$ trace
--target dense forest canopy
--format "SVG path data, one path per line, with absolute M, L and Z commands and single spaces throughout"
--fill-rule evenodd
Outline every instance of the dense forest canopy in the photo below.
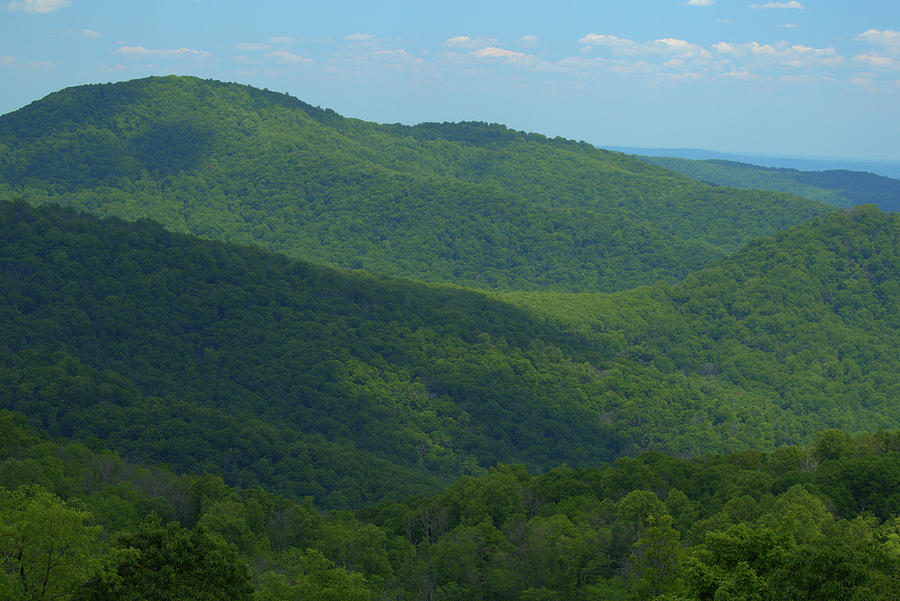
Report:
M 57 208 L 33 209 L 23 203 L 3 204 L 1 214 L 0 404 L 24 413 L 55 435 L 101 439 L 130 457 L 223 474 L 229 483 L 315 498 L 326 505 L 345 506 L 433 490 L 460 474 L 476 474 L 499 462 L 518 462 L 540 471 L 561 463 L 587 465 L 653 449 L 681 455 L 808 442 L 821 429 L 871 430 L 900 423 L 897 380 L 900 294 L 897 217 L 868 208 L 833 214 L 749 245 L 741 252 L 674 285 L 662 284 L 609 295 L 514 293 L 495 295 L 319 267 L 257 249 L 204 241 L 166 231 L 151 222 L 100 221 Z
M 541 475 L 532 475 L 521 465 L 500 465 L 476 478 L 463 477 L 436 494 L 365 507 L 356 511 L 324 511 L 309 501 L 280 497 L 264 491 L 230 488 L 214 475 L 175 475 L 169 468 L 126 462 L 95 439 L 88 444 L 49 439 L 26 425 L 23 415 L 0 410 L 0 595 L 5 599 L 188 601 L 226 598 L 241 601 L 400 601 L 669 600 L 890 599 L 900 585 L 898 533 L 900 433 L 883 431 L 852 437 L 833 430 L 820 433 L 811 446 L 682 459 L 651 452 L 606 466 L 575 468 L 561 465 Z
M 868 600 L 893 598 L 900 589 L 900 404 L 900 216 L 866 205 L 842 211 L 792 195 L 708 186 L 629 156 L 485 123 L 382 125 L 349 119 L 282 94 L 183 76 L 69 88 L 0 118 L 0 599 L 39 601 L 578 601 Z M 848 205 L 857 191 L 890 209 L 891 184 L 837 172 L 803 180 L 796 172 L 764 170 L 764 180 L 833 205 Z M 710 163 L 740 186 L 755 180 L 731 164 Z
M 484 123 L 384 125 L 348 119 L 285 95 L 238 85 L 175 76 L 65 89 L 0 118 L 0 198 L 21 198 L 33 204 L 55 202 L 104 216 L 154 219 L 170 229 L 214 239 L 259 245 L 295 257 L 342 267 L 490 289 L 613 291 L 662 280 L 674 281 L 754 239 L 830 210 L 827 205 L 779 193 L 732 190 L 706 185 L 630 157 L 570 141 L 523 133 Z

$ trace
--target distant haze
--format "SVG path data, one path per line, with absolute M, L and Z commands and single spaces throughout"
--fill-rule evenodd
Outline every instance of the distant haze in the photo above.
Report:
M 805 171 L 818 171 L 840 169 L 869 172 L 888 177 L 900 179 L 900 161 L 879 161 L 849 158 L 803 157 L 791 157 L 745 154 L 733 154 L 694 148 L 649 148 L 599 145 L 598 147 L 634 155 L 672 157 L 700 160 L 718 159 L 746 163 L 768 167 L 794 169 Z

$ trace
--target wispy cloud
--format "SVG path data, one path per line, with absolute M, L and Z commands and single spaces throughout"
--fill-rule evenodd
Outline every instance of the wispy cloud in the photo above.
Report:
M 121 46 L 114 52 L 117 54 L 131 57 L 146 56 L 163 56 L 186 57 L 197 57 L 199 58 L 213 56 L 208 52 L 188 48 L 168 49 L 148 49 L 142 46 Z
M 715 4 L 715 0 L 690 0 L 683 5 L 685 6 L 710 6 Z
M 734 44 L 722 42 L 713 45 L 712 48 L 720 55 L 739 58 L 748 58 L 767 63 L 793 67 L 801 67 L 817 64 L 829 66 L 836 66 L 846 61 L 839 55 L 833 47 L 823 48 L 817 48 L 801 45 L 790 45 L 785 42 L 774 44 L 760 44 L 754 41 L 750 43 Z
M 865 54 L 853 56 L 852 61 L 854 62 L 863 64 L 871 67 L 886 68 L 894 68 L 898 63 L 892 58 L 879 55 Z
M 7 7 L 9 11 L 20 12 L 24 12 L 34 14 L 43 14 L 53 12 L 67 7 L 71 5 L 71 0 L 22 0 L 10 2 Z
M 894 53 L 900 53 L 900 32 L 892 30 L 879 30 L 871 29 L 856 36 L 856 40 L 865 42 L 882 47 L 889 52 Z
M 285 51 L 274 51 L 264 55 L 268 58 L 270 58 L 282 63 L 299 64 L 306 64 L 314 62 L 312 59 Z
M 787 2 L 767 2 L 763 4 L 753 4 L 749 5 L 749 8 L 754 9 L 792 9 L 803 10 L 804 8 L 802 4 L 795 0 L 791 0 Z
M 372 60 L 397 65 L 419 65 L 424 63 L 423 59 L 412 54 L 403 49 L 397 49 L 393 50 L 380 50 L 369 53 L 366 57 L 367 60 Z
M 738 69 L 732 69 L 731 71 L 718 74 L 718 77 L 724 77 L 737 79 L 744 80 L 744 81 L 757 78 L 758 76 L 751 73 L 746 69 L 736 70 Z
M 535 35 L 525 35 L 518 39 L 519 45 L 526 47 L 535 47 L 539 41 L 539 37 Z
M 527 56 L 524 53 L 513 51 L 497 47 L 485 47 L 474 52 L 473 55 L 479 58 L 486 58 L 503 59 L 511 61 L 518 61 L 523 59 Z
M 372 40 L 375 36 L 372 34 L 360 33 L 348 34 L 344 39 L 351 41 L 367 41 Z
M 296 38 L 288 36 L 273 36 L 268 39 L 268 41 L 273 44 L 288 44 L 296 42 Z
M 15 57 L 6 55 L 0 55 L 0 64 L 11 64 L 16 62 L 17 60 Z
M 632 40 L 612 35 L 591 33 L 578 40 L 579 43 L 590 46 L 609 47 L 617 54 L 634 56 L 660 54 L 673 55 L 685 58 L 709 57 L 709 52 L 699 45 L 675 38 L 663 38 L 648 42 L 639 43 Z
M 60 35 L 78 35 L 85 38 L 90 39 L 95 39 L 99 38 L 101 34 L 95 30 L 87 29 L 74 30 L 64 29 L 55 29 L 50 31 L 51 34 Z
M 615 48 L 633 48 L 636 44 L 631 40 L 618 37 L 614 35 L 590 33 L 577 41 L 581 44 L 595 46 L 601 46 Z
M 460 47 L 464 47 L 469 46 L 472 42 L 472 38 L 468 36 L 461 35 L 459 36 L 455 36 L 445 41 L 445 45 L 452 46 Z
M 243 42 L 236 45 L 236 49 L 240 50 L 255 51 L 265 51 L 271 49 L 270 45 L 265 43 Z
M 475 48 L 489 46 L 497 43 L 497 40 L 493 38 L 481 37 L 472 37 L 465 35 L 460 35 L 447 39 L 444 43 L 445 46 L 460 48 Z M 535 38 L 535 44 L 537 40 L 536 36 L 525 36 L 525 38 Z

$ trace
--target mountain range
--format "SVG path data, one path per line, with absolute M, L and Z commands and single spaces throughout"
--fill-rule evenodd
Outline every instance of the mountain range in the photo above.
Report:
M 0 119 L 0 598 L 25 598 L 38 588 L 64 601 L 161 598 L 257 601 L 483 601 L 891 598 L 899 586 L 900 444 L 900 215 L 869 205 L 847 207 L 859 190 L 877 191 L 879 206 L 893 207 L 891 184 L 846 174 L 809 174 L 716 162 L 674 167 L 707 169 L 737 186 L 774 183 L 815 198 L 706 184 L 626 155 L 483 123 L 383 125 L 349 119 L 282 94 L 182 76 L 69 88 Z
M 381 125 L 343 117 L 284 95 L 237 85 L 177 76 L 68 88 L 0 118 L 0 198 L 26 198 L 31 204 L 55 202 L 104 216 L 154 219 L 170 229 L 213 239 L 259 245 L 295 257 L 335 266 L 480 288 L 509 290 L 612 291 L 661 280 L 674 281 L 750 241 L 831 210 L 826 204 L 780 193 L 726 190 L 698 182 L 622 154 L 599 150 L 586 144 L 519 132 L 486 123 Z
M 736 188 L 768 190 L 785 192 L 816 200 L 839 207 L 848 208 L 862 204 L 876 204 L 881 210 L 897 212 L 900 208 L 900 180 L 865 172 L 845 170 L 801 171 L 795 169 L 768 167 L 751 164 L 712 159 L 708 160 L 694 160 L 671 157 L 642 156 L 641 159 L 699 180 L 718 185 Z

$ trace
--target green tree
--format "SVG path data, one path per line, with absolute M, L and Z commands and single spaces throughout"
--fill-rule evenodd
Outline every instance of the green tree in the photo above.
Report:
M 635 552 L 631 559 L 636 568 L 637 580 L 634 585 L 633 594 L 638 599 L 651 599 L 668 592 L 675 580 L 678 570 L 680 533 L 672 527 L 673 519 L 667 514 L 657 518 L 652 516 L 648 519 L 649 525 L 635 545 Z
M 87 525 L 91 518 L 91 514 L 70 508 L 60 499 L 39 486 L 21 486 L 14 490 L 0 490 L 0 599 L 9 600 L 33 601 L 69 598 L 70 594 L 85 582 L 92 564 L 91 558 L 100 528 Z
M 83 589 L 81 598 L 85 601 L 217 601 L 224 599 L 239 601 L 250 601 L 253 593 L 248 568 L 240 559 L 233 548 L 201 527 L 189 531 L 174 523 L 163 524 L 157 516 L 151 515 L 136 532 L 122 535 L 118 540 L 118 547 L 107 556 L 105 564 L 94 579 Z

